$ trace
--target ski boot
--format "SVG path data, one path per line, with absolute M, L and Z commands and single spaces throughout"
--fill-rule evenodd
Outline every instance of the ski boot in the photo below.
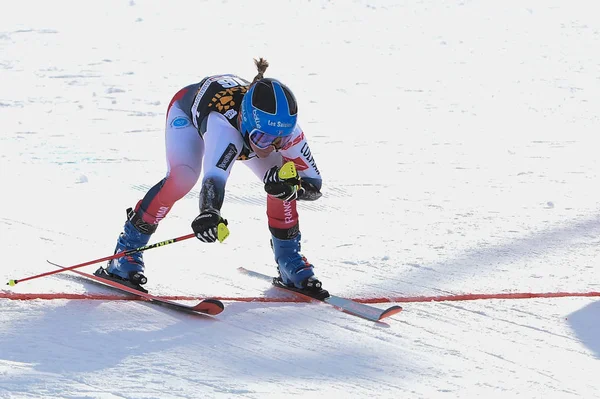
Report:
M 145 270 L 142 252 L 134 252 L 134 253 L 110 260 L 106 268 L 99 268 L 94 274 L 100 277 L 109 279 L 139 290 L 144 292 L 148 291 L 140 286 L 146 283 L 148 279 L 143 275 Z M 115 254 L 137 248 L 142 247 L 147 245 L 151 236 L 155 231 L 158 226 L 143 221 L 141 210 L 135 212 L 130 207 L 127 211 L 127 220 L 125 223 L 123 232 L 119 235 L 115 250 Z
M 321 282 L 314 276 L 313 267 L 304 256 L 299 253 L 301 236 L 299 233 L 296 237 L 286 240 L 280 239 L 272 236 L 271 243 L 272 247 L 278 267 L 279 276 L 277 279 L 280 284 L 300 292 L 304 292 L 319 299 L 329 296 L 328 292 L 323 290 Z

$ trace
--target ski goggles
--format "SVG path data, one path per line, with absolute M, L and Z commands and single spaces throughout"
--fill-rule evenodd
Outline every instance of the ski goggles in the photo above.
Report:
M 252 143 L 258 148 L 264 150 L 271 146 L 275 147 L 275 149 L 281 149 L 287 144 L 291 141 L 292 135 L 282 136 L 274 135 L 260 131 L 259 129 L 253 129 L 249 134 L 249 138 Z

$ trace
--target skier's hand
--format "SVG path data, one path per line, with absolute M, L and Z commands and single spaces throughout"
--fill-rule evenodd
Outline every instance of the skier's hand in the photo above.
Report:
M 228 221 L 222 218 L 219 211 L 214 209 L 210 209 L 201 212 L 193 221 L 191 225 L 193 231 L 198 239 L 204 242 L 211 243 L 216 241 L 223 242 L 229 234 L 229 231 L 227 227 Z
M 264 188 L 267 193 L 279 199 L 286 201 L 297 199 L 299 191 L 301 192 L 300 180 L 293 162 L 289 161 L 280 168 L 275 166 L 268 170 L 264 176 L 263 181 L 265 184 Z

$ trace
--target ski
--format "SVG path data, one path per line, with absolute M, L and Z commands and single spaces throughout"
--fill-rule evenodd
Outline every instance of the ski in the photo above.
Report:
M 269 282 L 276 287 L 306 298 L 323 302 L 328 304 L 346 313 L 376 322 L 388 317 L 396 314 L 403 310 L 401 306 L 392 306 L 386 309 L 382 309 L 372 306 L 336 296 L 327 293 L 329 296 L 321 297 L 318 295 L 312 295 L 308 292 L 281 284 L 278 278 L 270 276 L 241 267 L 237 269 L 246 275 Z
M 204 299 L 195 305 L 189 305 L 169 300 L 141 291 L 118 282 L 102 278 L 95 275 L 83 272 L 72 268 L 70 271 L 90 282 L 119 291 L 135 295 L 147 300 L 148 302 L 160 305 L 173 309 L 196 314 L 213 316 L 219 314 L 224 310 L 224 306 L 222 302 L 216 299 Z M 65 269 L 65 267 L 49 261 L 47 262 L 57 267 Z

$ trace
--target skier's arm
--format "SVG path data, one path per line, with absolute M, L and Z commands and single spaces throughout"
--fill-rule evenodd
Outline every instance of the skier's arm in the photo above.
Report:
M 193 221 L 191 226 L 197 238 L 204 242 L 208 242 L 223 241 L 229 233 L 226 227 L 228 223 L 220 214 L 220 209 L 223 203 L 225 186 L 225 182 L 220 181 L 213 178 L 205 178 L 203 182 L 200 197 L 200 213 Z
M 206 124 L 206 131 L 203 135 L 205 150 L 203 162 L 204 174 L 199 201 L 200 214 L 192 221 L 192 228 L 199 240 L 206 242 L 222 241 L 219 234 L 219 228 L 224 231 L 227 221 L 221 217 L 220 211 L 224 201 L 226 182 L 229 176 L 232 166 L 242 150 L 242 140 L 240 135 L 221 114 L 211 111 Z
M 200 211 L 213 210 L 220 211 L 224 201 L 226 180 L 215 176 L 210 176 L 208 177 L 204 177 L 201 188 L 199 200 L 199 205 Z
M 303 200 L 312 201 L 316 200 L 322 196 L 321 190 L 322 184 L 322 179 L 314 158 L 302 129 L 297 124 L 294 134 L 295 137 L 288 146 L 284 147 L 281 152 L 285 159 L 294 160 L 301 181 L 300 183 L 301 187 L 298 191 L 297 200 Z

